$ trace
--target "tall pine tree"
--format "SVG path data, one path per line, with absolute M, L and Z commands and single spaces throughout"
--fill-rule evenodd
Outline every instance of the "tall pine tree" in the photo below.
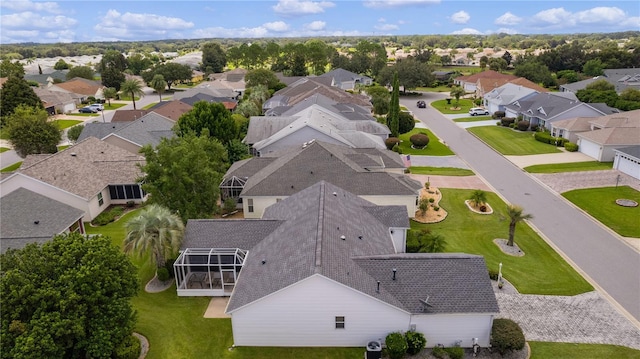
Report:
M 399 116 L 400 112 L 399 97 L 399 83 L 398 76 L 397 72 L 394 72 L 393 87 L 390 103 L 389 110 L 387 117 L 387 124 L 391 132 L 391 137 L 399 137 Z

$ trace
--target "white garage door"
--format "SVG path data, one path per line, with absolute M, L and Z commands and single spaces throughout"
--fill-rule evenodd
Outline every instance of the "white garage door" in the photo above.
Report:
M 600 145 L 586 140 L 585 139 L 581 139 L 579 147 L 579 151 L 597 160 L 599 160 L 600 154 Z
M 640 179 L 640 163 L 633 159 L 627 157 L 618 153 L 616 156 L 617 169 L 622 172 L 634 177 L 635 178 Z

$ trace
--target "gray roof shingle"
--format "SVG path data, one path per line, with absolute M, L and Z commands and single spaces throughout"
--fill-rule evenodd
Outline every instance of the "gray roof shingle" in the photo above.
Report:
M 208 219 L 189 219 L 185 229 L 184 239 L 181 248 L 232 248 L 251 249 L 258 243 L 275 230 L 284 221 L 276 220 L 260 220 Z
M 0 218 L 1 222 L 0 231 L 0 248 L 3 253 L 9 248 L 19 249 L 30 243 L 43 243 L 49 240 L 54 236 L 63 232 L 85 215 L 83 211 L 34 192 L 24 188 L 20 188 L 0 198 Z

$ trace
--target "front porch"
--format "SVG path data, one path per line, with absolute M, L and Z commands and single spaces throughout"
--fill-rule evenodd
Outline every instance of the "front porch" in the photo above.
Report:
M 177 291 L 178 296 L 213 296 L 222 297 L 231 295 L 245 259 L 247 251 L 236 248 L 188 248 L 179 255 L 174 264 L 174 269 Z

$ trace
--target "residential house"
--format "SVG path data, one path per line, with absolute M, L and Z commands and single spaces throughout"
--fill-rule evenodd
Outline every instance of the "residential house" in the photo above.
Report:
M 55 82 L 62 82 L 66 81 L 66 76 L 69 70 L 56 70 L 50 73 L 36 74 L 25 74 L 24 79 L 27 81 L 33 81 L 37 82 L 40 86 L 46 86 Z
M 367 76 L 361 75 L 339 68 L 323 74 L 318 77 L 324 77 L 332 79 L 331 85 L 339 88 L 343 90 L 355 90 L 358 85 L 368 86 L 373 84 L 373 79 Z
M 403 254 L 394 239 L 392 232 L 406 232 L 410 224 L 401 206 L 378 206 L 327 182 L 321 181 L 269 207 L 260 220 L 191 220 L 187 223 L 181 255 L 174 264 L 178 295 L 231 295 L 225 312 L 230 315 L 235 346 L 320 346 L 343 347 L 364 346 L 368 341 L 381 339 L 391 332 L 414 330 L 425 334 L 429 348 L 437 345 L 471 347 L 475 339 L 480 346 L 489 346 L 493 317 L 500 312 L 482 256 L 462 254 Z
M 578 139 L 577 143 L 579 147 L 579 151 L 601 162 L 609 162 L 614 161 L 616 154 L 615 150 L 622 148 L 640 145 L 640 128 L 626 128 L 615 127 L 611 128 L 606 128 L 593 131 L 583 132 L 577 134 Z
M 56 91 L 68 93 L 75 99 L 77 104 L 81 103 L 91 97 L 98 99 L 105 99 L 102 92 L 104 87 L 100 82 L 77 77 L 62 83 L 47 85 L 47 89 L 51 91 Z
M 619 94 L 626 89 L 629 88 L 640 90 L 640 70 L 636 68 L 630 68 L 628 69 L 605 69 L 603 75 L 572 83 L 564 84 L 559 87 L 560 91 L 567 92 L 577 93 L 578 90 L 584 89 L 590 84 L 599 80 L 604 80 L 615 86 L 615 91 Z
M 505 111 L 505 107 L 513 102 L 525 100 L 529 97 L 539 93 L 539 91 L 523 86 L 510 83 L 507 82 L 485 94 L 483 98 L 483 102 L 486 109 L 492 114 L 498 111 Z
M 528 91 L 532 90 L 539 93 L 548 92 L 550 91 L 524 78 L 520 77 L 514 80 L 505 80 L 479 79 L 477 83 L 477 96 L 483 98 L 486 107 L 488 106 L 486 96 L 491 93 L 507 84 L 518 86 L 524 91 Z M 511 89 L 501 97 L 509 97 L 511 92 L 515 92 Z M 514 96 L 513 100 L 517 99 L 517 92 Z M 504 103 L 504 98 L 498 102 Z M 491 107 L 500 107 L 495 105 Z M 503 90 L 499 90 L 499 92 L 503 92 Z
M 202 101 L 210 103 L 220 103 L 224 105 L 227 110 L 232 111 L 237 107 L 238 102 L 237 100 L 226 97 L 213 96 L 205 93 L 198 93 L 193 96 L 189 97 L 184 97 L 180 99 L 180 101 L 192 107 L 194 106 L 196 102 L 200 102 Z
M 249 145 L 253 154 L 263 156 L 270 152 L 276 152 L 284 148 L 305 143 L 314 139 L 321 141 L 333 143 L 355 148 L 386 148 L 384 141 L 391 134 L 387 126 L 362 116 L 355 111 L 355 107 L 343 106 L 345 112 L 341 112 L 335 107 L 329 108 L 324 104 L 320 104 L 309 100 L 297 114 L 288 116 L 251 116 L 247 133 L 243 142 Z M 353 115 L 360 119 L 351 119 L 346 115 Z
M 151 112 L 134 121 L 128 122 L 106 123 L 87 123 L 80 135 L 77 141 L 81 141 L 89 137 L 96 137 L 103 141 L 119 147 L 128 151 L 134 154 L 138 154 L 141 148 L 146 145 L 157 146 L 160 142 L 162 138 L 171 138 L 175 136 L 173 129 L 175 122 L 154 112 Z
M 179 118 L 185 113 L 191 110 L 193 106 L 189 104 L 179 100 L 173 100 L 171 101 L 163 101 L 149 108 L 149 110 L 168 118 L 174 121 L 178 121 Z
M 266 157 L 256 157 L 234 163 L 224 176 L 220 186 L 223 199 L 240 197 L 245 218 L 261 218 L 265 209 L 269 206 L 321 180 L 327 181 L 376 204 L 383 205 L 396 205 L 405 206 L 407 217 L 413 217 L 416 211 L 421 184 L 403 173 L 404 165 L 400 157 L 394 152 L 384 149 L 355 149 L 319 141 L 312 141 L 308 144 L 285 149 L 279 153 L 274 153 Z
M 0 191 L 5 195 L 20 188 L 24 188 L 84 211 L 83 221 L 89 221 L 93 219 L 112 204 L 125 204 L 130 201 L 140 203 L 146 199 L 146 193 L 142 190 L 139 180 L 143 175 L 139 166 L 144 164 L 145 158 L 93 137 L 88 137 L 82 141 L 57 153 L 53 154 L 27 156 L 18 170 L 0 182 Z
M 552 124 L 557 121 L 575 117 L 594 117 L 612 114 L 620 111 L 609 107 L 604 104 L 596 104 L 584 103 L 580 101 L 571 93 L 556 93 L 549 92 L 545 93 L 538 93 L 523 99 L 516 100 L 505 106 L 506 117 L 518 118 L 529 122 L 532 128 L 539 127 L 551 131 Z
M 3 254 L 8 249 L 20 249 L 29 243 L 44 243 L 56 235 L 71 232 L 85 233 L 82 219 L 84 215 L 83 211 L 55 200 L 31 191 L 25 188 L 19 188 L 7 194 L 0 199 L 0 217 L 2 221 L 0 228 L 0 250 Z
M 640 180 L 640 145 L 633 146 L 620 148 L 614 150 L 615 154 L 614 159 L 613 168 L 631 176 L 636 179 Z
M 505 74 L 496 71 L 490 70 L 486 70 L 471 75 L 455 77 L 454 84 L 460 86 L 468 93 L 476 93 L 476 97 L 477 96 L 480 97 L 476 92 L 477 90 L 478 81 L 481 79 L 489 79 L 492 81 L 502 81 L 506 80 L 508 81 L 517 79 L 518 77 L 513 75 Z
M 130 122 L 142 117 L 152 111 L 148 109 L 143 110 L 137 109 L 135 110 L 118 110 L 114 111 L 111 121 L 115 123 L 124 122 Z
M 196 70 L 192 70 L 192 75 L 191 82 L 194 83 L 198 83 L 204 80 L 204 72 L 203 72 Z
M 193 97 L 201 94 L 205 94 L 213 97 L 217 97 L 229 99 L 237 100 L 240 96 L 238 92 L 229 89 L 223 88 L 216 88 L 212 86 L 213 82 L 207 82 L 195 87 L 179 92 L 175 92 L 173 96 L 173 100 L 182 100 L 185 98 Z
M 36 94 L 41 100 L 45 108 L 50 115 L 55 115 L 56 113 L 67 114 L 73 112 L 76 108 L 76 101 L 72 95 L 66 92 L 54 91 L 44 88 L 32 88 Z
M 243 95 L 246 89 L 245 76 L 248 71 L 245 69 L 237 68 L 220 74 L 213 74 L 209 75 L 209 79 L 210 83 L 206 85 L 211 87 L 220 91 L 231 91 L 237 94 L 236 99 L 237 99 Z
M 432 74 L 433 74 L 436 81 L 447 83 L 452 78 L 455 73 L 454 71 L 433 71 Z
M 578 142 L 577 134 L 583 132 L 592 131 L 607 128 L 631 128 L 640 127 L 640 110 L 633 110 L 631 111 L 616 113 L 604 116 L 594 117 L 578 117 L 557 121 L 552 124 L 551 133 L 554 137 L 560 137 L 565 138 L 574 143 Z

